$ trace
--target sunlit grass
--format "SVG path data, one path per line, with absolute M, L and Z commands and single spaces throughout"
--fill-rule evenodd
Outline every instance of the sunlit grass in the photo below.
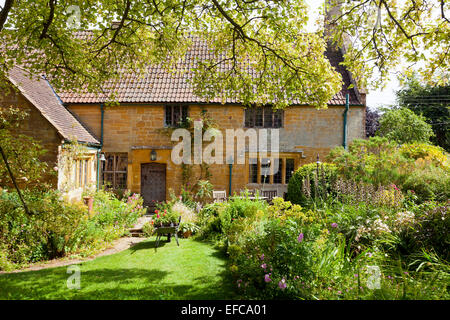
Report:
M 67 266 L 36 271 L 0 275 L 0 299 L 152 299 L 234 299 L 231 281 L 226 268 L 226 258 L 210 244 L 189 239 L 181 239 L 179 248 L 174 240 L 170 243 L 162 242 L 156 252 L 153 239 L 140 243 L 129 249 L 113 255 L 101 257 L 91 261 L 79 264 L 81 271 L 81 286 L 80 290 L 67 288 L 67 279 L 72 275 L 67 273 Z

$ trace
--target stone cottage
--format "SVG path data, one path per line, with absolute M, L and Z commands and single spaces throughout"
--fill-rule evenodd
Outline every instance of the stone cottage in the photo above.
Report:
M 53 187 L 63 191 L 69 200 L 80 199 L 83 190 L 90 187 L 94 188 L 98 180 L 97 175 L 97 155 L 101 144 L 64 105 L 45 77 L 30 74 L 25 70 L 19 67 L 15 67 L 10 70 L 8 77 L 10 87 L 0 94 L 0 102 L 3 107 L 13 106 L 27 112 L 28 116 L 20 125 L 18 133 L 30 136 L 38 140 L 47 151 L 42 160 L 47 162 L 49 167 L 57 171 L 55 175 L 49 175 L 47 181 Z M 76 150 L 72 147 L 74 143 L 78 146 Z
M 189 177 L 184 176 L 183 166 L 175 164 L 171 159 L 174 143 L 163 129 L 176 127 L 179 121 L 188 118 L 197 119 L 206 114 L 218 123 L 225 137 L 225 129 L 270 128 L 279 128 L 280 148 L 277 156 L 280 170 L 267 175 L 262 174 L 262 166 L 271 159 L 271 153 L 261 159 L 247 150 L 239 150 L 245 153 L 245 164 L 213 164 L 209 166 L 210 178 L 215 190 L 225 190 L 227 194 L 237 192 L 245 188 L 273 190 L 281 197 L 287 189 L 287 184 L 294 170 L 304 164 L 316 161 L 317 156 L 323 159 L 331 149 L 365 136 L 365 94 L 355 86 L 347 90 L 354 83 L 349 72 L 338 63 L 343 61 L 342 51 L 329 48 L 326 54 L 331 63 L 342 75 L 344 84 L 341 91 L 332 98 L 326 110 L 318 110 L 313 106 L 295 104 L 283 110 L 273 111 L 270 106 L 259 108 L 246 108 L 236 100 L 228 99 L 223 105 L 220 99 L 206 101 L 196 96 L 187 80 L 192 76 L 189 67 L 193 59 L 209 53 L 206 45 L 200 41 L 194 41 L 191 48 L 177 66 L 179 72 L 172 74 L 157 66 L 150 66 L 144 76 L 124 71 L 119 80 L 105 84 L 107 91 L 114 94 L 119 105 L 107 107 L 108 96 L 99 94 L 72 92 L 58 92 L 59 97 L 67 110 L 79 119 L 84 127 L 96 137 L 106 160 L 102 164 L 100 175 L 101 183 L 116 189 L 127 189 L 143 195 L 146 204 L 167 199 L 171 189 L 178 195 L 184 182 L 193 184 L 201 178 L 199 166 L 194 166 Z M 348 97 L 348 109 L 346 112 L 346 97 Z

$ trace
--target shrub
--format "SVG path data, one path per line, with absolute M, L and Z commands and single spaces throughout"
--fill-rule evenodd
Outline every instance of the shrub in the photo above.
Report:
M 16 193 L 3 190 L 0 194 L 0 256 L 2 268 L 12 268 L 38 261 L 56 258 L 72 253 L 83 254 L 89 254 L 126 233 L 128 227 L 135 223 L 138 217 L 145 212 L 142 206 L 142 199 L 137 195 L 127 196 L 121 200 L 117 199 L 113 194 L 104 191 L 94 192 L 94 216 L 90 218 L 86 206 L 80 203 L 70 203 L 63 201 L 60 193 L 56 191 L 40 191 L 35 189 L 23 191 L 23 195 L 32 215 L 27 215 L 24 211 L 22 205 Z
M 293 203 L 304 205 L 312 198 L 325 198 L 330 194 L 332 186 L 337 176 L 336 166 L 334 164 L 326 163 L 321 164 L 318 169 L 316 164 L 312 163 L 303 166 L 296 170 L 290 180 L 288 186 L 287 199 Z
M 385 187 L 394 184 L 404 192 L 412 189 L 417 195 L 419 200 L 423 201 L 435 199 L 442 200 L 448 199 L 449 193 L 448 156 L 439 148 L 419 143 L 410 144 L 399 147 L 394 143 L 384 138 L 375 137 L 368 140 L 354 140 L 347 151 L 340 147 L 333 149 L 328 156 L 329 161 L 336 165 L 339 176 L 349 180 L 371 184 L 377 188 L 381 185 Z
M 431 125 L 426 122 L 424 117 L 416 114 L 408 108 L 398 108 L 389 110 L 383 114 L 379 120 L 379 128 L 377 132 L 377 135 L 388 138 L 390 140 L 395 141 L 401 144 L 405 143 L 420 142 L 428 143 L 430 139 L 434 134 Z

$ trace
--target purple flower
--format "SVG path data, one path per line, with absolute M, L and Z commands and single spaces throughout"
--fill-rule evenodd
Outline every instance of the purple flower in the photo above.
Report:
M 260 257 L 260 260 L 264 260 L 265 255 L 263 253 Z
M 267 283 L 272 281 L 270 278 L 270 274 L 265 274 L 264 279 L 265 282 Z
M 266 269 L 267 265 L 265 263 L 261 265 L 261 268 Z
M 282 290 L 284 290 L 285 289 L 287 285 L 286 286 L 286 281 L 283 277 L 282 279 L 278 284 L 279 288 Z
M 303 233 L 300 233 L 297 239 L 297 240 L 299 243 L 303 241 L 304 236 Z
M 333 223 L 332 222 L 331 227 L 336 228 L 338 227 L 338 224 L 337 223 Z

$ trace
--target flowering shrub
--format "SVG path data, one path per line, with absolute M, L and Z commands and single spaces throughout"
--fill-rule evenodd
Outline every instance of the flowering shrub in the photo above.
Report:
M 1 190 L 0 198 L 0 269 L 12 269 L 38 261 L 51 259 L 71 254 L 88 255 L 103 247 L 109 242 L 125 234 L 128 228 L 135 223 L 138 217 L 145 212 L 142 206 L 142 198 L 137 195 L 128 195 L 122 200 L 117 199 L 112 193 L 101 191 L 91 194 L 94 198 L 94 216 L 90 216 L 85 205 L 78 203 L 70 203 L 63 201 L 60 192 L 53 191 L 24 190 L 23 195 L 28 206 L 33 214 L 29 215 L 25 213 L 16 193 Z

